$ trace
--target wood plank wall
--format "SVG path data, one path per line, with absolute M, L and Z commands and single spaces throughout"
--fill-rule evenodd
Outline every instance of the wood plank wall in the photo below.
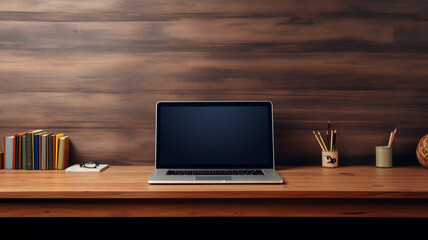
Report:
M 330 0 L 326 1 L 276 0 L 164 0 L 133 1 L 129 0 L 71 0 L 67 1 L 47 0 L 1 0 L 0 5 L 0 137 L 27 129 L 43 128 L 53 132 L 63 132 L 71 137 L 71 155 L 73 163 L 95 160 L 116 165 L 154 165 L 154 123 L 155 103 L 160 100 L 270 100 L 274 103 L 276 160 L 280 165 L 320 165 L 320 151 L 312 135 L 312 129 L 324 129 L 328 120 L 332 120 L 332 127 L 337 128 L 340 165 L 374 165 L 374 146 L 386 144 L 390 132 L 397 126 L 398 132 L 394 147 L 394 165 L 417 164 L 415 149 L 420 138 L 428 132 L 428 2 L 421 0 Z

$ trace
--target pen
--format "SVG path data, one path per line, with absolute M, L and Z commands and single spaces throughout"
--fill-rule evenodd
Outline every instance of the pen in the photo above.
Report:
M 330 149 L 330 139 L 329 141 L 330 137 L 330 130 L 328 130 L 326 131 L 327 137 L 327 149 Z
M 331 122 L 329 119 L 328 123 L 327 138 L 328 149 L 327 147 L 328 151 L 331 147 L 330 142 L 330 136 L 331 138 L 330 133 L 331 126 Z
M 336 149 L 335 144 L 336 146 L 336 140 L 337 130 L 334 130 L 333 139 L 333 151 L 337 150 Z

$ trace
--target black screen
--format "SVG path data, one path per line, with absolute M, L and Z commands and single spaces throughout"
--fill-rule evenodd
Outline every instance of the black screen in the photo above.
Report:
M 160 102 L 157 104 L 156 151 L 156 168 L 273 168 L 272 104 L 269 102 Z

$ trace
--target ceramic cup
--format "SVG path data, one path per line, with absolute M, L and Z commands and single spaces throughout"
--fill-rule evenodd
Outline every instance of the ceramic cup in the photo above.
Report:
M 322 166 L 325 167 L 338 167 L 338 152 L 337 150 L 335 151 L 322 151 Z
M 391 167 L 392 167 L 392 147 L 384 146 L 376 146 L 375 150 L 376 156 L 376 167 L 386 168 Z

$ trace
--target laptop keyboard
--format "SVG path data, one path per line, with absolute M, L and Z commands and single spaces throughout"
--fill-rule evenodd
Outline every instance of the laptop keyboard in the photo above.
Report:
M 261 170 L 168 170 L 166 175 L 264 175 L 263 171 Z

